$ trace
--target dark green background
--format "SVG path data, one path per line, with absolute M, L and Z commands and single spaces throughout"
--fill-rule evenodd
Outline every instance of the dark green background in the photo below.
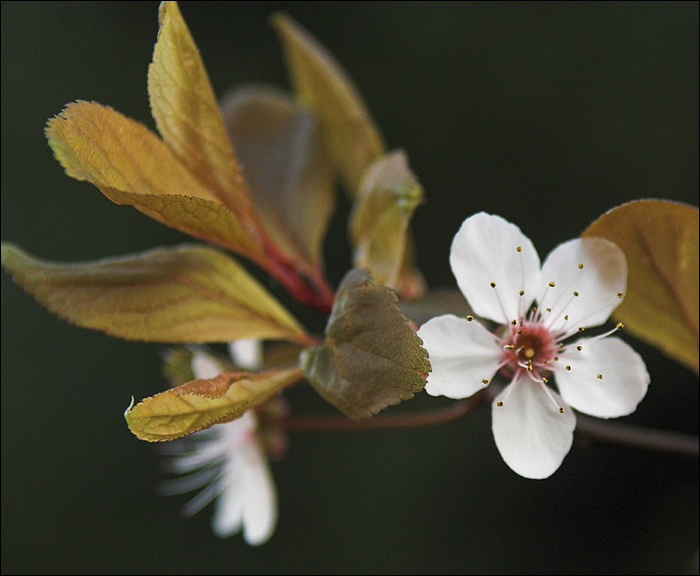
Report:
M 260 548 L 248 548 L 239 536 L 219 541 L 209 529 L 211 508 L 189 520 L 178 513 L 186 498 L 164 498 L 155 492 L 164 475 L 155 446 L 137 441 L 129 432 L 121 415 L 132 397 L 149 396 L 165 387 L 159 369 L 160 346 L 122 341 L 66 324 L 45 311 L 2 273 L 2 573 L 665 573 L 697 571 L 698 461 L 639 450 L 577 441 L 560 470 L 550 480 L 530 481 L 514 475 L 501 460 L 492 439 L 488 409 L 450 425 L 405 431 L 292 433 L 286 460 L 273 466 L 280 497 L 280 523 L 272 541 Z M 287 10 L 329 47 L 353 77 L 391 147 L 405 148 L 428 196 L 414 218 L 418 262 L 432 287 L 454 285 L 448 263 L 449 245 L 462 220 L 479 209 L 497 213 L 518 224 L 544 255 L 560 242 L 576 236 L 601 213 L 625 201 L 653 196 L 698 204 L 698 6 L 696 2 L 439 3 L 417 2 L 182 2 L 182 11 L 200 48 L 218 95 L 239 82 L 262 81 L 287 85 L 280 49 L 266 18 L 275 10 Z M 178 243 L 187 238 L 126 207 L 114 206 L 92 186 L 66 178 L 42 137 L 45 120 L 75 98 L 99 101 L 152 126 L 147 100 L 146 73 L 157 31 L 157 2 L 2 2 L 2 236 L 43 257 L 61 260 L 93 259 Z M 698 434 L 698 377 L 635 341 L 647 361 L 653 384 L 638 411 L 626 421 Z M 342 202 L 326 247 L 330 278 L 336 283 L 349 263 L 344 227 L 347 205 Z M 298 410 L 319 411 L 327 408 L 312 392 L 300 388 L 288 395 Z M 442 402 L 421 394 L 403 409 L 433 408 Z M 319 329 L 319 318 L 294 310 L 313 328 Z

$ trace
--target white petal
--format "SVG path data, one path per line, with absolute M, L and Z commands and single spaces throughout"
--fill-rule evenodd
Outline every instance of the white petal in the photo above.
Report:
M 559 363 L 571 365 L 571 370 L 561 370 L 556 372 L 555 378 L 562 397 L 575 409 L 590 415 L 602 418 L 618 417 L 632 413 L 646 393 L 650 379 L 643 360 L 631 347 L 618 338 L 610 337 L 601 340 L 589 341 L 582 339 L 576 343 L 582 346 L 581 352 L 575 350 L 571 355 L 564 355 Z M 602 379 L 597 378 L 598 373 L 602 375 Z
M 510 385 L 495 399 L 492 406 L 493 432 L 496 444 L 506 464 L 517 473 L 525 478 L 540 479 L 549 477 L 558 469 L 572 444 L 576 419 L 573 411 L 568 409 L 556 393 L 552 392 L 555 402 L 566 409 L 561 414 L 541 385 L 524 376 Z M 503 401 L 503 406 L 497 406 L 498 401 Z
M 539 257 L 531 241 L 514 225 L 500 217 L 483 213 L 478 213 L 465 220 L 452 242 L 450 263 L 459 287 L 476 314 L 504 325 L 520 316 L 520 312 L 525 311 L 537 296 L 536 289 L 541 285 Z M 525 293 L 523 297 L 518 294 L 522 289 Z M 493 281 L 496 285 L 495 289 L 490 286 Z M 516 250 L 519 245 L 522 251 Z
M 217 508 L 213 521 L 213 530 L 219 537 L 228 537 L 243 528 L 243 535 L 246 542 L 251 545 L 259 545 L 267 541 L 274 531 L 277 519 L 277 504 L 276 491 L 270 470 L 262 448 L 256 440 L 252 440 L 241 446 L 236 455 L 224 473 L 232 476 L 227 481 L 227 485 L 219 497 Z
M 490 381 L 497 369 L 502 351 L 495 339 L 475 320 L 471 321 L 451 315 L 445 315 L 431 319 L 420 327 L 418 334 L 428 352 L 432 370 L 428 377 L 425 389 L 430 395 L 437 396 L 441 395 L 456 399 L 465 398 L 472 395 L 486 386 L 482 379 Z
M 260 545 L 267 541 L 273 534 L 277 521 L 277 496 L 276 489 L 267 459 L 261 446 L 257 443 L 247 445 L 245 457 L 246 463 L 245 491 L 247 496 L 244 505 L 243 513 L 244 531 L 244 539 L 250 545 Z
M 540 304 L 540 310 L 552 308 L 550 327 L 557 329 L 562 328 L 564 315 L 568 315 L 567 327 L 573 332 L 580 326 L 596 326 L 605 322 L 614 310 L 622 301 L 618 294 L 625 292 L 627 279 L 627 266 L 624 254 L 618 246 L 607 240 L 600 238 L 575 239 L 560 245 L 551 252 L 542 267 L 542 280 L 546 283 L 551 281 L 555 283 L 555 287 L 548 290 L 547 295 Z
M 206 352 L 196 351 L 193 355 L 191 363 L 192 368 L 195 378 L 204 379 L 213 378 L 222 372 L 223 368 L 219 362 L 212 356 Z
M 242 368 L 249 370 L 257 370 L 262 366 L 263 350 L 262 340 L 257 339 L 240 339 L 242 340 L 231 341 L 228 346 L 230 355 L 234 363 Z

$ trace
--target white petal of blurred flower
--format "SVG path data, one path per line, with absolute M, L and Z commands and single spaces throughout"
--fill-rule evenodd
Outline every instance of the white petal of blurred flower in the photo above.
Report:
M 174 456 L 170 461 L 170 472 L 189 475 L 164 483 L 162 491 L 166 494 L 179 494 L 203 488 L 182 510 L 188 516 L 195 514 L 209 503 L 216 499 L 212 528 L 217 537 L 228 537 L 242 531 L 244 540 L 249 544 L 256 546 L 265 543 L 273 534 L 277 521 L 277 493 L 266 453 L 259 435 L 258 419 L 252 409 L 231 422 L 220 424 L 165 445 L 166 452 Z M 250 370 L 260 369 L 262 361 L 262 343 L 257 340 L 230 342 L 229 349 L 235 365 Z M 213 378 L 225 369 L 213 356 L 203 351 L 196 351 L 192 358 L 192 369 L 196 378 Z
M 493 401 L 493 431 L 497 446 L 507 465 L 523 477 L 539 479 L 553 475 L 571 448 L 576 419 L 569 407 L 603 419 L 631 414 L 647 392 L 649 376 L 642 358 L 629 346 L 617 338 L 607 338 L 622 325 L 604 334 L 580 340 L 573 339 L 587 328 L 603 324 L 622 301 L 627 281 L 626 259 L 618 246 L 602 238 L 575 239 L 555 247 L 542 266 L 532 242 L 514 225 L 500 217 L 479 212 L 465 221 L 454 239 L 449 260 L 459 287 L 475 313 L 499 325 L 493 332 L 471 316 L 464 318 L 448 315 L 430 319 L 417 331 L 429 353 L 432 369 L 425 388 L 429 394 L 463 399 L 486 387 L 497 373 L 505 374 L 511 382 Z M 552 376 L 558 387 L 559 395 L 548 386 Z

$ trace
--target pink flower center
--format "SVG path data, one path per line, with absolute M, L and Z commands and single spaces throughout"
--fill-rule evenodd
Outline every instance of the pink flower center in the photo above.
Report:
M 554 334 L 539 321 L 524 321 L 518 325 L 509 327 L 507 332 L 502 339 L 504 345 L 501 363 L 514 375 L 526 371 L 530 372 L 533 377 L 539 380 L 551 372 L 547 365 L 556 358 L 558 347 Z

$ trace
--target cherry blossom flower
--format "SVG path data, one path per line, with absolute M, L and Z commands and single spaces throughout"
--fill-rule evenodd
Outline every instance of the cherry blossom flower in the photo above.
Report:
M 253 410 L 249 410 L 236 420 L 212 427 L 166 445 L 166 451 L 177 456 L 170 461 L 171 472 L 191 474 L 164 484 L 163 492 L 167 494 L 180 494 L 204 487 L 202 491 L 184 506 L 183 512 L 188 516 L 194 515 L 216 498 L 216 509 L 212 522 L 213 532 L 220 537 L 228 537 L 242 530 L 245 542 L 255 546 L 265 543 L 273 534 L 277 520 L 277 495 L 267 456 L 259 431 L 258 418 Z M 259 369 L 261 364 L 261 342 L 257 340 L 239 340 L 230 344 L 229 348 L 234 364 L 246 369 Z M 225 369 L 214 357 L 203 351 L 196 351 L 192 359 L 192 368 L 196 378 L 212 378 Z
M 439 316 L 425 323 L 418 332 L 429 354 L 432 367 L 425 390 L 431 395 L 459 399 L 468 397 L 488 386 L 498 372 L 511 381 L 492 403 L 492 425 L 496 444 L 506 464 L 523 477 L 538 479 L 549 477 L 558 469 L 572 444 L 576 417 L 569 407 L 599 418 L 614 418 L 632 413 L 645 394 L 650 380 L 643 360 L 631 347 L 612 334 L 622 326 L 592 337 L 575 339 L 588 328 L 603 324 L 623 299 L 628 272 L 623 252 L 614 244 L 602 238 L 574 239 L 557 246 L 542 265 L 532 242 L 516 226 L 497 216 L 479 212 L 465 221 L 453 240 L 449 261 L 459 287 L 475 314 L 498 325 L 494 330 L 472 317 Z M 555 380 L 559 394 L 549 387 Z

